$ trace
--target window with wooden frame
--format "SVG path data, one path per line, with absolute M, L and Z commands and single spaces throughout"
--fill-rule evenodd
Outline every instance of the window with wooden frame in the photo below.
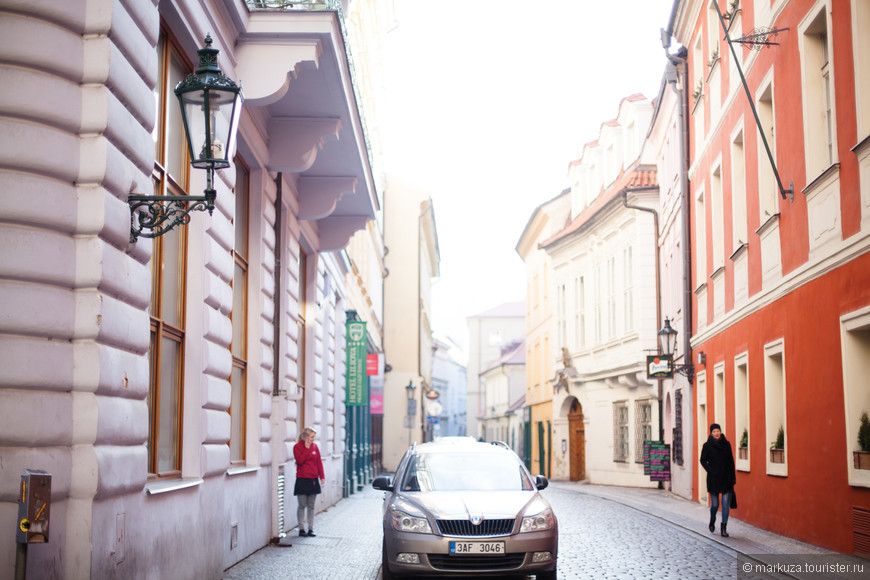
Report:
M 150 325 L 151 335 L 149 352 L 150 382 L 147 400 L 149 413 L 148 472 L 151 476 L 178 477 L 181 471 L 182 411 L 184 352 L 184 332 L 187 228 L 176 228 L 154 239 L 151 262 L 152 274 L 152 289 L 150 309 Z M 180 108 L 172 88 L 187 76 L 191 68 L 166 33 L 161 33 L 158 46 L 158 82 L 155 92 L 157 118 L 153 134 L 155 141 L 155 163 L 152 176 L 155 195 L 187 195 L 189 165 Z
M 238 157 L 235 163 L 236 172 L 235 193 L 235 213 L 233 222 L 235 234 L 233 251 L 234 269 L 232 286 L 233 304 L 231 316 L 232 328 L 232 368 L 230 377 L 231 389 L 231 399 L 229 411 L 231 420 L 231 431 L 229 444 L 231 463 L 244 463 L 246 458 L 245 447 L 247 385 L 248 381 L 247 369 L 248 310 L 247 305 L 248 293 L 249 219 L 249 183 L 250 171 Z
M 832 53 L 828 17 L 830 9 L 826 3 L 821 3 L 816 10 L 802 22 L 801 52 L 803 71 L 802 79 L 803 83 L 806 165 L 808 183 L 813 180 L 838 160 L 836 148 L 836 131 L 831 57 Z
M 306 336 L 307 328 L 306 324 L 307 284 L 308 277 L 307 272 L 309 259 L 304 249 L 299 247 L 298 286 L 297 345 L 297 383 L 303 398 L 299 402 L 299 414 L 298 419 L 301 425 L 307 425 L 305 414 L 306 403 L 305 398 L 306 348 Z

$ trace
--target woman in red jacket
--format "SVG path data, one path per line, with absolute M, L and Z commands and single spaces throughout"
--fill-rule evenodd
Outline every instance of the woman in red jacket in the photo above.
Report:
M 297 515 L 300 536 L 314 537 L 313 525 L 316 495 L 321 493 L 321 484 L 325 483 L 325 476 L 320 452 L 314 441 L 316 434 L 314 429 L 307 427 L 301 433 L 298 441 L 293 448 L 297 469 L 294 493 L 297 497 L 298 504 Z M 308 530 L 306 533 L 303 517 L 307 508 L 307 518 Z

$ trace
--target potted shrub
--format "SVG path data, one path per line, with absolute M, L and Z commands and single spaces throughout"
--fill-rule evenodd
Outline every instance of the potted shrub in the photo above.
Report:
M 865 410 L 860 419 L 860 424 L 858 430 L 858 444 L 860 451 L 853 451 L 854 468 L 859 469 L 870 470 L 870 418 Z
M 748 432 L 747 428 L 744 428 L 739 445 L 738 450 L 738 458 L 742 460 L 748 459 Z
M 780 426 L 775 441 L 771 442 L 770 451 L 770 463 L 784 463 L 784 430 L 782 426 Z

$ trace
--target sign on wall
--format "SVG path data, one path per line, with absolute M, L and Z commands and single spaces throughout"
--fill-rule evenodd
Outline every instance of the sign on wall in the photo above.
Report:
M 649 441 L 648 456 L 646 454 L 647 446 L 647 442 L 644 442 L 644 449 L 645 453 L 644 460 L 644 472 L 649 474 L 651 481 L 670 481 L 670 445 L 660 441 Z
M 364 405 L 368 403 L 366 363 L 366 322 L 350 321 L 347 324 L 347 343 L 346 350 L 347 354 L 346 397 L 345 405 Z
M 673 378 L 673 374 L 671 368 L 671 360 L 670 356 L 664 355 L 647 355 L 647 379 Z

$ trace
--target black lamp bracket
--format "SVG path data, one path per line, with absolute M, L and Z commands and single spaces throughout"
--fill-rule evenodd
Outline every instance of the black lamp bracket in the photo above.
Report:
M 190 212 L 197 210 L 205 210 L 212 214 L 217 190 L 207 188 L 202 196 L 172 195 L 150 195 L 132 194 L 127 197 L 131 208 L 131 229 L 130 242 L 134 244 L 139 237 L 154 238 L 162 235 L 179 225 L 187 225 L 190 221 Z

